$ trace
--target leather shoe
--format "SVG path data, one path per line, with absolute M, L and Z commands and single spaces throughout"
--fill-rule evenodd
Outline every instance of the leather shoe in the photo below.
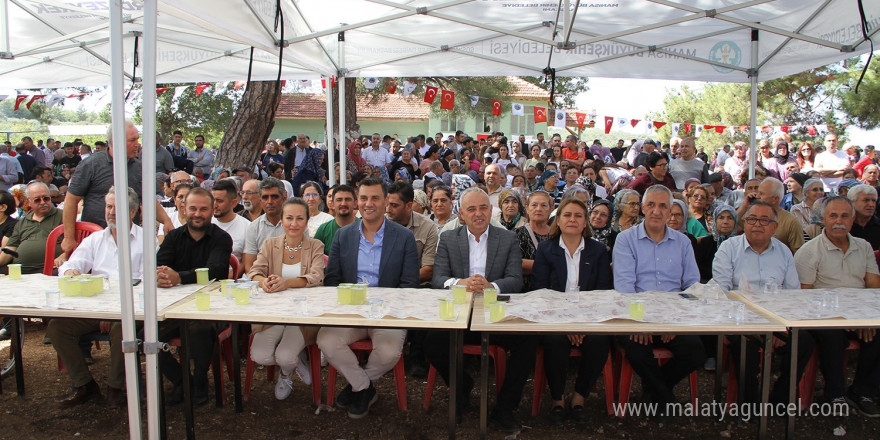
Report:
M 551 424 L 558 426 L 563 424 L 566 416 L 565 409 L 563 406 L 554 406 L 551 410 L 549 416 Z
M 123 389 L 118 389 L 108 385 L 105 401 L 108 407 L 118 407 L 123 408 L 127 406 L 127 400 L 126 391 Z
M 93 380 L 85 385 L 76 388 L 73 395 L 59 402 L 60 406 L 63 408 L 68 408 L 82 404 L 93 399 L 100 399 L 101 393 L 98 384 Z
M 354 393 L 350 384 L 348 384 L 339 394 L 336 399 L 336 406 L 343 409 L 347 409 L 350 405 L 351 406 L 354 400 Z

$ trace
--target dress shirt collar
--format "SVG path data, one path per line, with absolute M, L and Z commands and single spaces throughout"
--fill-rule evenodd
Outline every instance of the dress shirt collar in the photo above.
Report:
M 488 232 L 489 228 L 487 227 L 485 231 L 479 236 L 479 241 L 477 241 L 477 237 L 471 233 L 470 229 L 466 226 L 465 227 L 467 233 L 469 241 L 471 241 L 477 243 L 483 243 L 488 237 Z
M 638 225 L 636 226 L 637 228 L 638 239 L 645 239 L 653 241 L 653 240 L 647 233 L 644 220 Z M 670 239 L 671 229 L 667 226 L 665 226 L 664 237 L 657 244 L 662 243 Z
M 761 255 L 769 253 L 775 250 L 775 246 L 774 241 L 772 236 L 768 246 L 764 251 L 760 253 L 752 247 L 745 235 L 746 234 L 742 234 L 744 246 L 746 250 L 750 250 L 756 254 Z
M 559 245 L 563 250 L 566 256 L 572 257 L 582 251 L 585 247 L 585 241 L 582 236 L 578 247 L 574 251 L 574 253 L 570 252 L 561 236 L 560 235 L 559 241 Z
M 379 229 L 374 233 L 373 240 L 374 244 L 381 243 L 384 237 L 385 226 L 387 220 L 382 216 L 382 223 Z M 364 226 L 364 222 L 362 221 L 358 223 L 358 227 L 360 234 L 360 238 L 365 241 L 365 238 L 363 230 Z
M 828 239 L 824 229 L 820 235 L 821 239 L 821 243 L 826 251 L 839 251 L 843 252 L 841 249 Z M 849 253 L 853 248 L 853 237 L 848 232 L 847 238 L 849 245 L 846 253 Z

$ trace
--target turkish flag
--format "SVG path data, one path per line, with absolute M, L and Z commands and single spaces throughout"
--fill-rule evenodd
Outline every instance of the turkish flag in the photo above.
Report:
M 47 95 L 33 95 L 26 105 L 27 109 L 30 109 L 33 102 L 46 96 Z
M 438 91 L 437 87 L 430 86 L 426 86 L 426 90 L 424 98 L 424 102 L 426 102 L 432 105 L 436 97 Z
M 585 121 L 587 115 L 584 113 L 576 113 L 576 118 L 579 130 L 580 129 L 582 129 L 584 125 Z M 606 126 L 607 124 L 607 116 L 606 118 Z
M 14 105 L 14 111 L 16 111 L 18 110 L 20 105 L 28 96 L 29 95 L 17 95 L 15 104 Z
M 703 125 L 703 128 L 707 130 L 712 129 L 715 127 L 712 125 Z
M 781 131 L 785 133 L 789 133 L 790 127 L 786 125 L 780 127 Z
M 68 95 L 68 98 L 81 98 L 86 96 L 88 94 L 86 93 L 81 93 L 77 94 L 72 94 Z
M 633 128 L 638 124 L 640 120 L 636 119 L 632 119 L 631 118 L 630 123 Z
M 502 102 L 499 100 L 491 99 L 492 105 L 492 115 L 496 116 L 500 116 L 501 114 Z
M 199 96 L 203 91 L 211 85 L 212 84 L 205 83 L 201 83 L 203 84 L 197 84 L 195 88 L 195 96 Z
M 454 99 L 455 93 L 451 91 L 445 90 L 441 90 L 441 102 L 440 107 L 441 109 L 452 110 L 454 107 Z
M 666 125 L 667 123 L 668 122 L 655 121 L 654 120 L 653 125 L 656 128 L 654 129 L 659 129 Z
M 816 136 L 817 134 L 817 130 L 815 126 L 814 125 L 810 125 L 806 127 L 808 132 L 811 136 Z
M 714 125 L 715 132 L 719 134 L 723 133 L 723 131 L 728 127 L 726 126 L 720 125 L 716 125 L 715 127 Z
M 168 90 L 168 87 L 158 87 L 157 86 L 156 91 L 157 96 L 164 92 L 164 91 Z
M 538 123 L 539 122 L 545 122 L 546 124 L 547 118 L 546 107 L 541 107 L 535 106 L 534 109 L 534 122 Z
M 247 83 L 244 81 L 235 81 L 234 84 L 234 89 L 237 90 L 241 87 Z M 324 86 L 324 81 L 322 78 L 322 86 Z
M 692 125 L 691 123 L 685 123 L 685 132 L 687 133 L 691 131 Z
M 614 121 L 614 117 L 610 116 L 605 116 L 605 134 L 609 134 L 611 130 Z M 579 123 L 580 125 L 580 121 L 579 119 Z
M 387 80 L 385 89 L 387 93 L 391 94 L 395 94 L 397 86 L 395 81 L 393 80 Z

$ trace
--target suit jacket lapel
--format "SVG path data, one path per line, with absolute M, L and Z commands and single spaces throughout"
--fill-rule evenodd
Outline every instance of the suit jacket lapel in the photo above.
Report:
M 488 241 L 487 245 L 486 264 L 486 272 L 485 276 L 488 280 L 492 280 L 503 277 L 504 273 L 504 265 L 506 261 L 500 261 L 502 268 L 501 273 L 494 274 L 495 258 L 489 258 L 498 255 L 499 243 L 500 238 L 497 232 L 492 226 L 489 226 L 487 239 Z
M 384 274 L 392 272 L 389 270 L 391 262 L 389 263 L 393 252 L 397 249 L 396 242 L 397 235 L 392 232 L 392 228 L 387 223 L 392 221 L 386 218 L 384 221 L 386 222 L 383 240 L 381 257 L 380 258 L 380 272 L 378 281 L 380 286 L 383 285 L 382 281 Z
M 457 241 L 457 244 L 459 248 L 459 255 L 461 263 L 464 269 L 462 276 L 457 278 L 468 278 L 470 275 L 470 270 L 469 263 L 470 259 L 469 246 L 469 241 L 467 227 L 465 226 L 459 230 L 459 237 Z
M 358 223 L 352 223 L 355 225 L 349 232 L 348 236 L 343 237 L 348 241 L 348 246 L 343 245 L 340 250 L 351 249 L 350 253 L 347 255 L 343 255 L 343 261 L 349 262 L 343 268 L 343 273 L 349 272 L 351 281 L 347 280 L 345 276 L 342 277 L 342 282 L 355 283 L 360 282 L 357 278 L 358 257 L 359 251 L 359 245 L 360 231 Z

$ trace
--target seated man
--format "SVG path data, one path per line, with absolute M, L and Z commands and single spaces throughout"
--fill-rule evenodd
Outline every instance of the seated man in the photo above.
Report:
M 619 233 L 613 251 L 614 290 L 625 293 L 635 293 L 649 291 L 681 292 L 699 281 L 699 272 L 690 241 L 685 235 L 666 226 L 670 216 L 673 196 L 669 189 L 661 185 L 653 185 L 646 190 L 642 198 L 642 207 L 645 217 L 643 223 Z M 673 386 L 703 364 L 705 359 L 704 348 L 698 335 L 667 335 L 659 336 L 635 334 L 627 336 L 619 336 L 618 341 L 625 350 L 627 359 L 642 379 L 645 400 L 658 403 L 662 414 L 667 403 L 675 402 Z M 661 368 L 653 354 L 653 347 L 665 347 L 673 352 L 674 357 Z
M 749 208 L 745 211 L 744 234 L 727 239 L 720 245 L 712 265 L 713 279 L 726 291 L 741 289 L 740 280 L 745 279 L 753 289 L 760 291 L 767 282 L 775 283 L 782 289 L 800 289 L 797 273 L 790 250 L 780 241 L 772 236 L 776 233 L 776 215 L 778 208 L 759 200 L 752 201 Z M 751 403 L 758 402 L 760 388 L 758 382 L 760 345 L 750 340 L 747 346 L 744 401 Z M 784 335 L 780 335 L 784 338 L 774 337 L 773 345 L 777 355 L 782 357 L 781 374 L 771 393 L 771 402 L 787 402 L 790 367 L 790 354 Z M 801 332 L 798 345 L 798 379 L 800 378 L 815 346 L 808 332 Z M 730 352 L 735 361 L 733 366 L 738 367 L 741 340 L 738 335 L 730 338 Z
M 173 287 L 179 284 L 192 284 L 196 282 L 195 269 L 205 267 L 209 268 L 209 279 L 225 279 L 228 275 L 229 262 L 233 244 L 231 237 L 217 225 L 211 223 L 214 202 L 212 194 L 203 188 L 197 187 L 191 189 L 185 199 L 186 224 L 169 232 L 157 252 L 156 260 L 157 268 L 157 285 L 161 288 Z M 198 406 L 208 402 L 207 385 L 207 372 L 211 362 L 215 337 L 213 323 L 207 322 L 190 321 L 190 334 L 188 350 L 194 362 L 193 382 L 193 403 Z M 174 386 L 168 400 L 169 406 L 182 402 L 183 394 L 181 366 L 171 353 L 159 352 L 160 369 Z M 167 341 L 179 335 L 179 322 L 167 320 L 160 323 L 158 336 L 160 341 Z
M 806 243 L 795 255 L 795 262 L 802 289 L 865 288 L 880 288 L 880 273 L 870 244 L 864 239 L 853 237 L 850 233 L 855 217 L 855 210 L 852 201 L 843 196 L 829 197 L 823 202 L 822 221 L 825 226 L 823 233 Z M 825 381 L 824 396 L 833 403 L 841 403 L 845 400 L 855 409 L 868 417 L 880 417 L 880 410 L 874 401 L 880 382 L 880 338 L 876 338 L 876 328 L 862 328 L 852 331 L 833 329 L 810 331 L 819 349 L 820 369 Z M 861 340 L 859 359 L 852 385 L 849 389 L 845 389 L 846 378 L 843 363 L 849 338 Z
M 109 406 L 122 407 L 126 406 L 125 387 L 125 368 L 123 354 L 121 350 L 122 328 L 118 321 L 111 322 L 92 319 L 51 319 L 46 332 L 59 356 L 64 363 L 73 384 L 74 394 L 59 403 L 63 408 L 75 406 L 101 396 L 100 390 L 90 373 L 79 344 L 80 337 L 92 332 L 110 333 L 110 369 L 106 401 Z M 102 231 L 94 233 L 83 239 L 71 256 L 59 269 L 60 275 L 77 275 L 85 273 L 118 277 L 118 265 L 115 188 L 111 187 L 105 198 L 105 220 L 108 226 Z M 143 262 L 143 230 L 138 225 L 131 223 L 129 238 L 132 262 L 131 266 L 133 279 L 142 278 Z M 129 221 L 133 222 L 139 207 L 139 200 L 134 190 L 127 187 L 129 202 Z
M 41 182 L 33 181 L 25 188 L 25 197 L 30 201 L 31 211 L 16 223 L 12 233 L 4 248 L 0 249 L 0 265 L 5 269 L 9 263 L 22 264 L 22 273 L 29 274 L 42 272 L 44 263 L 45 250 L 47 238 L 53 229 L 62 223 L 62 211 L 54 207 L 51 202 L 48 186 Z M 65 259 L 61 252 L 60 247 L 56 247 L 56 254 L 55 268 Z
M 522 287 L 521 254 L 518 240 L 514 234 L 504 229 L 489 225 L 492 207 L 488 194 L 473 186 L 462 193 L 459 215 L 467 225 L 442 233 L 435 258 L 432 286 L 436 289 L 449 288 L 453 285 L 465 285 L 470 292 L 481 293 L 486 287 L 494 287 L 503 294 L 518 293 Z M 491 415 L 490 422 L 505 432 L 513 433 L 521 430 L 521 425 L 516 422 L 513 415 L 521 399 L 523 388 L 535 363 L 536 337 L 523 335 L 491 335 L 491 343 L 501 345 L 510 350 L 506 374 L 498 398 L 496 406 Z M 425 350 L 429 361 L 447 382 L 449 378 L 449 331 L 432 332 L 426 337 Z M 460 416 L 467 405 L 474 380 L 463 374 L 457 392 L 457 411 Z M 467 343 L 479 343 L 479 333 L 468 332 L 465 337 Z
M 340 228 L 333 239 L 324 282 L 326 286 L 336 286 L 342 283 L 356 283 L 365 279 L 370 287 L 419 288 L 419 260 L 415 239 L 411 231 L 392 221 L 387 221 L 384 217 L 388 190 L 382 180 L 375 178 L 368 178 L 361 181 L 358 191 L 358 204 L 363 221 Z M 393 368 L 400 358 L 406 335 L 406 329 L 381 329 L 325 327 L 318 332 L 317 343 L 327 360 L 347 379 L 348 384 L 338 396 L 337 405 L 348 410 L 349 418 L 360 419 L 367 415 L 370 407 L 378 399 L 373 382 Z M 351 343 L 368 338 L 373 341 L 373 350 L 365 367 L 361 367 L 356 356 L 349 347 Z

